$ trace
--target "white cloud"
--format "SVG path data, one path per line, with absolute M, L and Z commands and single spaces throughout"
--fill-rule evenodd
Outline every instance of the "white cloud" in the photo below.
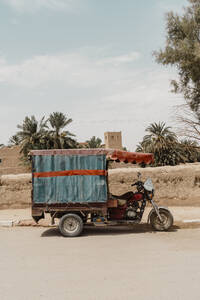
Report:
M 67 54 L 49 55 L 37 56 L 16 65 L 11 65 L 6 63 L 5 59 L 0 60 L 0 82 L 28 88 L 32 88 L 43 85 L 49 82 L 62 82 L 68 85 L 82 87 L 89 87 L 99 85 L 106 82 L 116 80 L 114 81 L 122 80 L 125 72 L 115 68 L 115 65 L 121 65 L 125 63 L 131 62 L 140 55 L 137 53 L 133 53 L 112 57 L 95 59 L 91 59 L 88 57 L 77 52 L 78 53 Z
M 0 57 L 0 66 L 2 66 L 6 64 L 6 59 L 4 57 Z
M 111 64 L 115 66 L 119 66 L 120 64 L 129 63 L 133 62 L 137 60 L 141 57 L 141 54 L 138 52 L 133 52 L 126 54 L 117 56 L 109 57 L 106 58 L 101 60 L 100 63 L 101 64 Z
M 2 2 L 9 6 L 15 10 L 19 12 L 33 12 L 41 9 L 58 10 L 66 10 L 73 11 L 77 4 L 80 0 L 0 0 Z
M 152 122 L 162 121 L 169 122 L 170 118 L 171 108 L 178 103 L 176 97 L 169 92 L 169 79 L 175 77 L 171 73 L 160 68 L 155 65 L 155 69 L 142 69 L 137 67 L 132 63 L 137 56 L 127 53 L 120 56 L 104 56 L 96 54 L 92 57 L 84 51 L 79 50 L 75 53 L 68 53 L 62 54 L 37 56 L 17 64 L 8 64 L 5 59 L 0 59 L 0 84 L 3 92 L 0 99 L 6 99 L 2 104 L 0 100 L 0 128 L 8 123 L 12 128 L 9 133 L 7 128 L 0 134 L 4 134 L 4 138 L 0 138 L 1 142 L 5 140 L 5 137 L 14 133 L 16 125 L 27 115 L 35 114 L 37 118 L 45 114 L 46 116 L 53 111 L 59 111 L 67 112 L 74 120 L 71 131 L 77 134 L 78 140 L 83 141 L 94 135 L 99 136 L 103 139 L 103 132 L 108 131 L 115 131 L 121 130 L 123 134 L 124 145 L 133 150 L 135 146 L 141 139 L 144 133 L 144 129 Z M 120 61 L 117 67 L 113 61 Z M 7 120 L 8 116 L 11 120 Z

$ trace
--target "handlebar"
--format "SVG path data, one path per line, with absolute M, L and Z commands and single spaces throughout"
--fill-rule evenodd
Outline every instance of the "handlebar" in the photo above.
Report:
M 143 182 L 142 181 L 138 181 L 133 184 L 130 185 L 132 186 L 137 186 L 142 185 L 143 187 Z

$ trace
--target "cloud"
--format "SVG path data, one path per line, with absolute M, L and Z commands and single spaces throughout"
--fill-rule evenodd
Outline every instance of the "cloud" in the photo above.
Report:
M 27 88 L 34 88 L 45 84 L 49 82 L 60 82 L 72 86 L 85 87 L 98 86 L 104 83 L 112 81 L 122 80 L 124 71 L 123 72 L 115 68 L 115 66 L 126 64 L 133 61 L 139 57 L 139 53 L 131 53 L 113 57 L 92 59 L 78 52 L 76 53 L 70 53 L 54 55 L 50 55 L 36 56 L 30 59 L 26 60 L 19 64 L 11 65 L 6 63 L 5 59 L 0 59 L 0 82 Z
M 9 6 L 13 9 L 21 13 L 30 12 L 28 13 L 37 11 L 41 9 L 55 10 L 60 11 L 64 10 L 73 11 L 74 9 L 77 5 L 80 0 L 0 0 L 2 2 Z
M 100 63 L 103 64 L 111 64 L 115 66 L 119 66 L 120 64 L 129 63 L 133 62 L 137 60 L 141 57 L 141 54 L 138 52 L 133 52 L 126 54 L 117 56 L 109 57 L 106 58 L 101 60 Z
M 117 56 L 113 56 L 93 50 L 93 57 L 84 48 L 84 51 L 78 50 L 73 53 L 68 53 L 36 56 L 17 64 L 9 64 L 4 58 L 0 59 L 0 75 L 1 97 L 4 101 L 0 102 L 0 128 L 9 123 L 10 129 L 6 128 L 2 132 L 3 137 L 0 141 L 5 141 L 6 136 L 11 136 L 15 131 L 16 124 L 20 123 L 26 115 L 35 115 L 39 119 L 44 113 L 47 117 L 51 111 L 61 111 L 65 112 L 74 119 L 71 130 L 76 134 L 79 141 L 84 141 L 94 135 L 102 137 L 104 131 L 122 131 L 124 145 L 133 150 L 144 134 L 144 130 L 151 122 L 164 121 L 169 124 L 171 109 L 177 103 L 177 98 L 169 92 L 169 79 L 174 78 L 174 74 L 155 65 L 155 69 L 149 68 L 142 69 L 135 60 L 141 55 L 132 55 L 136 52 L 127 53 Z
M 6 64 L 6 59 L 4 57 L 0 57 L 0 66 L 2 66 Z

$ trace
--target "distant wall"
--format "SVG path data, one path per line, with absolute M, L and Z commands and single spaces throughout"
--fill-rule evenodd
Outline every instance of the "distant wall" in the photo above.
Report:
M 15 208 L 22 208 L 29 207 L 31 203 L 31 189 L 32 185 L 31 180 L 31 174 L 21 174 L 17 175 L 4 175 L 0 177 L 0 209 Z
M 28 167 L 24 166 L 21 160 L 20 159 L 20 147 L 18 146 L 14 146 L 10 147 L 4 147 L 0 148 L 0 157 L 2 160 L 2 162 L 0 164 L 0 177 L 1 175 L 10 174 L 17 174 L 30 172 L 30 168 L 29 170 Z
M 142 179 L 145 180 L 148 176 L 152 179 L 155 189 L 155 199 L 159 204 L 166 205 L 175 205 L 180 206 L 189 205 L 200 206 L 200 163 L 196 163 L 192 164 L 189 164 L 177 166 L 171 166 L 152 168 L 138 168 L 116 169 L 110 170 L 109 174 L 110 192 L 114 194 L 121 194 L 129 190 L 132 190 L 131 184 L 137 180 L 137 173 L 138 171 L 142 173 Z
M 131 185 L 132 183 L 137 180 L 137 172 L 141 171 L 143 180 L 150 176 L 155 186 L 155 199 L 160 205 L 164 205 L 171 206 L 169 205 L 182 206 L 200 206 L 200 163 L 195 163 L 193 164 L 189 164 L 172 167 L 144 168 L 137 168 L 115 169 L 109 170 L 109 182 L 110 192 L 114 194 L 121 194 L 130 190 L 135 190 Z M 18 175 L 4 175 L 0 176 L 0 209 L 13 208 L 22 208 L 29 207 L 31 203 L 31 174 L 20 174 Z

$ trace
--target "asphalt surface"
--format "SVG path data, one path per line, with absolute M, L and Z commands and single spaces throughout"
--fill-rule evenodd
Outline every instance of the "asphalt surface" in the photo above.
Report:
M 192 229 L 179 229 L 176 225 L 171 232 L 152 232 L 149 226 L 141 224 L 133 228 L 86 228 L 82 236 L 75 238 L 63 238 L 56 228 L 24 227 L 0 228 L 0 300 L 53 299 L 82 300 L 127 300 L 131 299 L 172 300 L 200 300 L 200 228 Z

